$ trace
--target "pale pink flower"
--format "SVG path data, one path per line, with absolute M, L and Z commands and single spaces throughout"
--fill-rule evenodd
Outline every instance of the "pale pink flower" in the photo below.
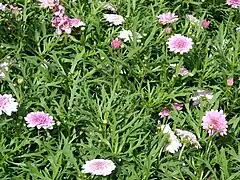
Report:
M 158 18 L 160 23 L 163 25 L 170 24 L 178 20 L 178 16 L 174 13 L 171 13 L 170 12 L 161 14 L 160 15 L 156 17 Z
M 188 69 L 183 66 L 180 68 L 179 74 L 182 76 L 187 76 L 185 75 L 193 76 L 193 75 Z
M 178 103 L 174 103 L 173 105 L 175 109 L 180 111 L 184 108 L 183 107 L 182 105 Z
M 114 163 L 110 160 L 98 159 L 92 159 L 94 160 L 86 161 L 86 162 L 83 166 L 82 165 L 83 173 L 89 173 L 93 175 L 99 175 L 106 176 L 111 174 L 112 172 L 116 167 Z
M 65 10 L 65 8 L 61 5 L 56 5 L 52 8 L 52 12 L 53 12 L 55 16 L 64 16 Z
M 198 149 L 202 147 L 201 146 L 196 137 L 194 134 L 188 131 L 185 131 L 180 129 L 176 129 L 176 135 L 180 137 L 183 142 L 189 143 L 194 146 L 194 147 Z
M 27 127 L 37 127 L 39 130 L 40 128 L 47 129 L 53 129 L 53 125 L 55 125 L 55 120 L 54 122 L 53 117 L 46 113 L 42 112 L 32 112 L 30 113 L 24 118 L 27 124 Z
M 226 116 L 224 115 L 222 110 L 219 111 L 215 110 L 210 110 L 212 111 L 207 111 L 205 115 L 202 119 L 203 121 L 202 125 L 204 130 L 207 130 L 209 134 L 209 135 L 213 135 L 216 132 L 222 136 L 225 135 L 227 135 L 227 126 L 228 128 L 227 122 L 225 118 Z
M 104 14 L 104 16 L 105 20 L 112 24 L 118 26 L 116 25 L 121 25 L 124 21 L 124 19 L 121 15 L 113 14 Z
M 70 23 L 71 27 L 76 27 L 77 28 L 78 27 L 85 26 L 85 24 L 82 20 L 81 22 L 81 19 L 76 18 L 72 18 L 71 20 L 70 18 Z
M 188 53 L 192 47 L 193 43 L 191 38 L 186 37 L 180 34 L 176 34 L 176 35 L 171 36 L 168 41 L 168 43 L 167 41 L 168 47 L 171 52 L 183 54 L 184 53 Z
M 38 0 L 41 4 L 39 5 L 43 8 L 48 8 L 52 9 L 53 7 L 59 4 L 59 0 Z
M 160 117 L 165 117 L 169 116 L 171 110 L 167 107 L 165 107 L 159 114 Z
M 231 78 L 227 79 L 227 85 L 229 86 L 233 86 L 234 82 L 234 81 L 233 77 L 229 77 Z
M 0 114 L 1 116 L 3 112 L 9 116 L 11 116 L 12 112 L 17 112 L 17 108 L 18 104 L 14 98 L 13 98 L 11 94 L 3 94 L 5 95 L 0 95 Z
M 233 7 L 234 8 L 239 8 L 240 6 L 240 0 L 227 0 L 227 4 Z
M 203 28 L 208 28 L 209 27 L 211 22 L 206 20 L 203 20 L 201 25 L 202 25 Z
M 120 40 L 119 41 L 117 37 L 116 39 L 112 40 L 111 45 L 111 46 L 113 49 L 117 49 L 121 47 L 122 43 Z

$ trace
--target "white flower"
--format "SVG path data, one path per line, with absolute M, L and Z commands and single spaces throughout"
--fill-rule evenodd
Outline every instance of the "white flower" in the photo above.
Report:
M 11 116 L 12 112 L 17 112 L 17 109 L 18 103 L 14 101 L 16 101 L 12 96 L 11 94 L 3 94 L 5 95 L 0 95 L 0 114 L 1 116 L 3 112 L 7 114 L 9 116 Z
M 179 149 L 182 145 L 178 139 L 177 138 L 177 137 L 172 130 L 169 125 L 170 124 L 165 124 L 167 125 L 161 125 L 161 129 L 164 134 L 168 134 L 169 136 L 169 142 L 166 146 L 166 151 L 171 152 L 169 153 L 174 153 L 178 152 Z
M 240 27 L 237 27 L 236 30 L 238 32 L 240 32 Z
M 93 175 L 99 175 L 106 176 L 111 174 L 112 172 L 116 167 L 114 163 L 110 160 L 98 159 L 92 159 L 94 160 L 86 161 L 86 162 L 83 166 L 82 165 L 83 173 L 91 173 Z
M 6 5 L 2 3 L 0 3 L 0 9 L 1 11 L 5 11 Z
M 104 14 L 104 18 L 107 19 L 105 20 L 114 25 L 120 25 L 124 22 L 124 18 L 120 15 L 114 14 Z
M 113 12 L 116 12 L 116 10 L 113 6 L 112 4 L 108 3 L 106 3 L 104 7 L 104 8 Z
M 195 17 L 192 15 L 187 14 L 186 17 L 191 23 L 195 24 L 199 24 L 200 22 L 200 20 L 199 20 Z
M 123 41 L 126 42 L 132 40 L 133 40 L 133 35 L 132 31 L 128 30 L 123 30 L 119 32 L 118 38 L 125 40 Z M 138 42 L 142 40 L 139 40 L 143 37 L 138 33 L 136 33 L 136 38 Z
M 193 96 L 192 98 L 191 96 L 192 102 L 193 100 L 193 105 L 196 106 L 200 104 L 200 100 L 203 96 L 204 97 L 209 101 L 213 98 L 213 95 L 211 91 L 207 90 L 197 90 L 197 91 Z
M 192 133 L 188 131 L 185 131 L 180 129 L 176 129 L 177 135 L 178 136 L 183 140 L 181 141 L 186 141 L 192 145 L 196 148 L 198 149 L 202 147 L 201 146 L 199 142 L 197 140 L 196 136 Z

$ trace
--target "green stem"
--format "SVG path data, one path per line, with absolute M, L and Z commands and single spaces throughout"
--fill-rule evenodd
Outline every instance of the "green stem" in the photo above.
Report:
M 182 160 L 181 159 L 183 152 L 183 151 L 185 147 L 185 143 L 184 143 L 181 149 L 178 160 Z

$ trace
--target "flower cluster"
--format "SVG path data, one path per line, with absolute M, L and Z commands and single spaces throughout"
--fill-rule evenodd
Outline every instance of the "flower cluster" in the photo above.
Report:
M 42 8 L 49 8 L 52 12 L 54 16 L 53 17 L 51 21 L 52 25 L 52 26 L 56 28 L 56 32 L 59 36 L 60 35 L 64 32 L 68 34 L 70 34 L 71 33 L 73 28 L 82 27 L 80 26 L 85 26 L 85 23 L 80 20 L 81 19 L 75 18 L 70 18 L 66 15 L 65 14 L 65 9 L 60 3 L 58 0 L 39 0 Z

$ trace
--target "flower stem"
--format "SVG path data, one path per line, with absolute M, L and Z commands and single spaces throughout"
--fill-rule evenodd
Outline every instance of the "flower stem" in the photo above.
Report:
M 180 151 L 179 157 L 178 160 L 182 160 L 181 159 L 183 152 L 183 151 L 185 147 L 185 143 L 184 143 Z

